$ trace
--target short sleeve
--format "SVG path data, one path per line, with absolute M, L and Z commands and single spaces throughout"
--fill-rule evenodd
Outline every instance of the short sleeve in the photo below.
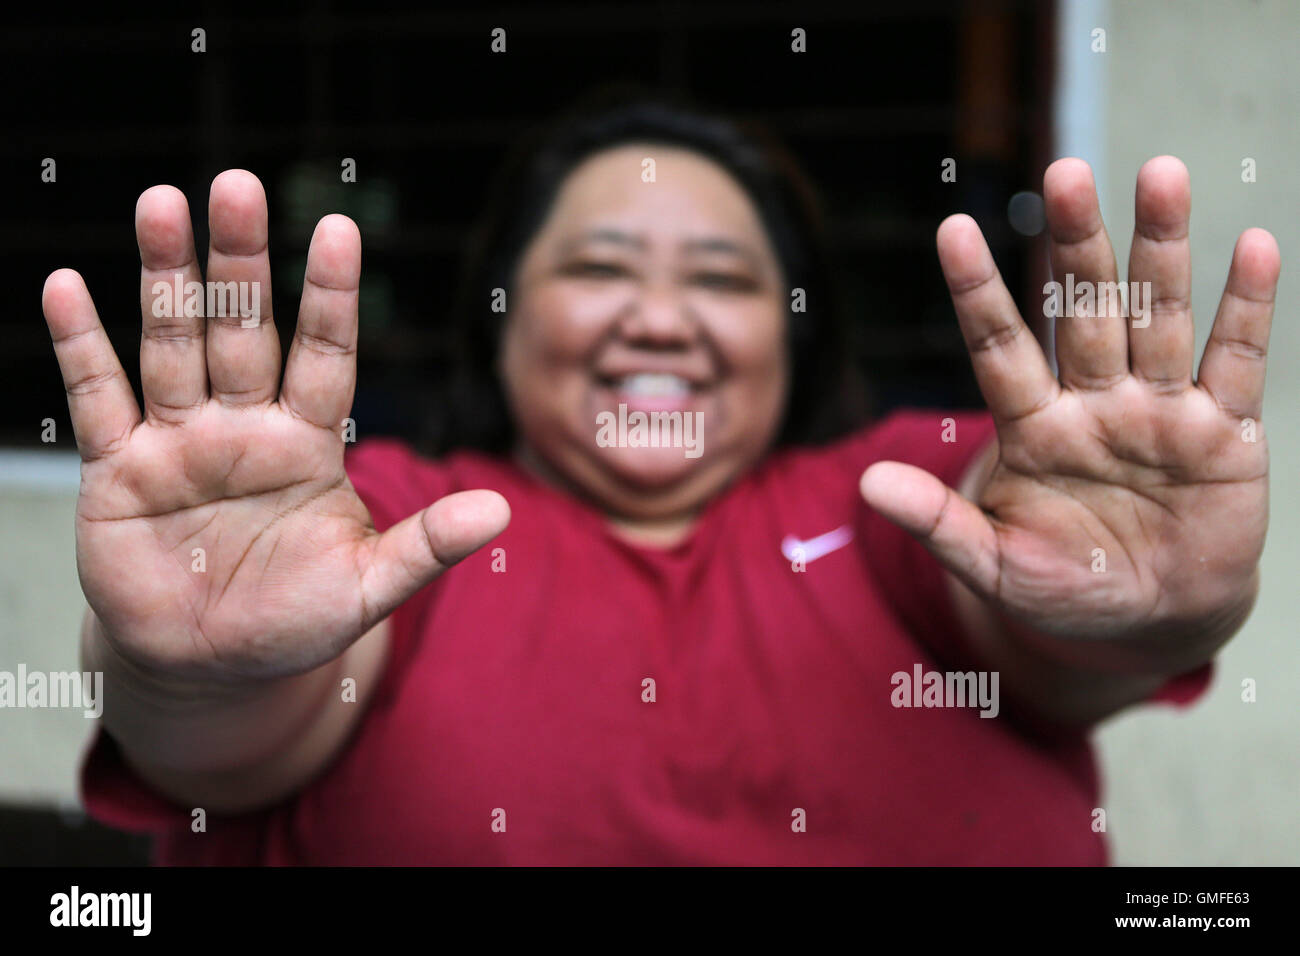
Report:
M 126 763 L 116 742 L 103 728 L 98 727 L 81 765 L 80 784 L 82 802 L 89 816 L 98 822 L 116 829 L 153 836 L 152 859 L 156 865 L 251 865 L 266 862 L 263 855 L 269 810 L 209 819 L 203 832 L 192 831 L 193 809 L 175 804 L 142 781 Z
M 1211 660 L 1186 673 L 1174 676 L 1149 697 L 1147 702 L 1168 704 L 1180 709 L 1188 707 L 1202 698 L 1211 684 L 1215 673 L 1215 662 Z
M 102 726 L 97 726 L 80 768 L 80 786 L 82 802 L 88 814 L 102 824 L 126 831 L 158 834 L 169 830 L 189 826 L 190 810 L 173 803 L 146 784 L 124 761 L 117 743 Z

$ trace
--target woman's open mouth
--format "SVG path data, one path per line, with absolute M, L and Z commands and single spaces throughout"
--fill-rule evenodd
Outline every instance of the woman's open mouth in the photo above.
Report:
M 625 404 L 629 410 L 656 411 L 680 411 L 693 410 L 703 389 L 689 380 L 677 374 L 661 372 L 636 372 L 623 375 L 598 378 L 602 389 L 612 400 L 612 405 Z

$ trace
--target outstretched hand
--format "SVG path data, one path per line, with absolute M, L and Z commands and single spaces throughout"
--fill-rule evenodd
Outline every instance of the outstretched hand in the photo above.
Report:
M 247 171 L 231 170 L 214 179 L 209 200 L 208 283 L 257 283 L 257 317 L 185 315 L 180 307 L 156 309 L 155 283 L 201 282 L 186 198 L 173 187 L 157 186 L 142 194 L 135 210 L 141 269 L 143 415 L 79 274 L 59 269 L 46 282 L 42 303 L 65 384 L 75 433 L 83 464 L 76 520 L 77 564 L 83 590 L 107 637 L 124 657 L 169 677 L 228 681 L 298 674 L 333 659 L 429 580 L 500 532 L 509 520 L 509 506 L 493 491 L 468 491 L 439 500 L 380 535 L 345 474 L 342 426 L 354 393 L 361 249 L 358 229 L 343 215 L 322 218 L 311 239 L 297 328 L 283 376 L 272 307 L 266 198 L 260 182 Z
M 947 568 L 1000 612 L 1049 636 L 1123 643 L 1150 650 L 1183 638 L 1192 660 L 1197 637 L 1221 641 L 1223 628 L 1236 629 L 1253 603 L 1268 514 L 1268 453 L 1261 420 L 1267 342 L 1280 264 L 1278 245 L 1267 231 L 1250 228 L 1239 237 L 1214 325 L 1195 380 L 1189 244 L 1190 189 L 1187 169 L 1172 156 L 1146 162 L 1136 179 L 1136 225 L 1127 280 L 1150 285 L 1149 316 L 1130 318 L 1119 309 L 1056 318 L 1057 376 L 1018 312 L 975 222 L 966 215 L 951 216 L 939 227 L 938 252 L 977 379 L 997 427 L 996 462 L 970 501 L 921 469 L 895 462 L 876 463 L 862 475 L 861 490 L 869 505 L 918 537 Z M 1054 280 L 1115 284 L 1117 268 L 1087 163 L 1066 158 L 1048 168 L 1043 183 Z

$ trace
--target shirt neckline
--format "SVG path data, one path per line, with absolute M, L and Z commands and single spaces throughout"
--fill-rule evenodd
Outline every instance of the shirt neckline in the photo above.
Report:
M 551 485 L 524 468 L 511 455 L 499 455 L 495 459 L 519 481 L 528 485 L 541 495 L 553 499 L 557 505 L 574 516 L 576 521 L 587 526 L 597 535 L 616 549 L 639 557 L 648 562 L 667 563 L 680 561 L 712 543 L 716 535 L 717 516 L 723 506 L 752 476 L 761 463 L 753 465 L 730 484 L 711 497 L 700 509 L 690 530 L 681 540 L 667 547 L 637 543 L 620 536 L 611 526 L 605 513 L 589 501 Z

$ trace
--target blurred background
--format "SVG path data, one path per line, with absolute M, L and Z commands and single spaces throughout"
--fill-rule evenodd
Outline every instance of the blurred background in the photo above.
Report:
M 1273 457 L 1273 511 L 1261 599 L 1252 620 L 1221 656 L 1213 691 L 1190 712 L 1146 707 L 1113 719 L 1098 732 L 1113 860 L 1121 864 L 1297 864 L 1300 855 L 1300 651 L 1292 602 L 1300 567 L 1299 347 L 1294 249 L 1300 241 L 1295 38 L 1300 32 L 1300 6 L 1286 0 L 1166 0 L 735 2 L 441 4 L 434 12 L 412 4 L 372 0 L 358 9 L 312 1 L 247 15 L 206 3 L 193 10 L 107 11 L 74 21 L 47 7 L 13 12 L 0 39 L 9 90 L 1 149 L 7 214 L 0 228 L 0 270 L 15 299 L 0 317 L 0 377 L 9 414 L 0 417 L 0 670 L 75 670 L 82 597 L 77 583 L 72 523 L 79 469 L 59 374 L 39 308 L 44 276 L 62 265 L 81 271 L 137 390 L 139 261 L 132 228 L 135 198 L 151 184 L 172 183 L 188 195 L 202 256 L 208 183 L 226 167 L 252 169 L 268 190 L 276 313 L 295 315 L 310 232 L 321 215 L 341 211 L 358 221 L 364 242 L 359 385 L 353 413 L 359 435 L 417 436 L 419 399 L 449 366 L 445 310 L 455 297 L 466 235 L 489 198 L 493 175 L 513 144 L 592 91 L 618 82 L 685 95 L 708 108 L 766 124 L 798 157 L 824 201 L 841 289 L 878 414 L 905 404 L 955 408 L 981 404 L 933 250 L 934 228 L 951 211 L 974 214 L 1026 316 L 1039 316 L 1046 270 L 1039 195 L 1044 167 L 1057 156 L 1081 156 L 1092 164 L 1122 271 L 1128 255 L 1135 174 L 1143 161 L 1164 152 L 1180 156 L 1192 171 L 1194 300 L 1203 347 L 1237 234 L 1255 224 L 1278 237 L 1284 266 L 1273 335 L 1265 419 Z M 76 710 L 0 710 L 0 863 L 144 863 L 146 842 L 99 828 L 79 812 L 75 771 L 91 725 Z M 356 183 L 339 181 L 344 158 L 356 160 Z M 806 31 L 806 52 L 791 51 L 794 29 Z M 490 50 L 496 27 L 505 29 L 505 53 Z M 1257 701 L 1242 701 L 1244 679 L 1256 681 Z M 947 158 L 956 160 L 956 182 L 940 177 Z M 55 182 L 41 180 L 45 159 L 55 160 Z M 194 29 L 204 30 L 205 52 L 194 52 Z

